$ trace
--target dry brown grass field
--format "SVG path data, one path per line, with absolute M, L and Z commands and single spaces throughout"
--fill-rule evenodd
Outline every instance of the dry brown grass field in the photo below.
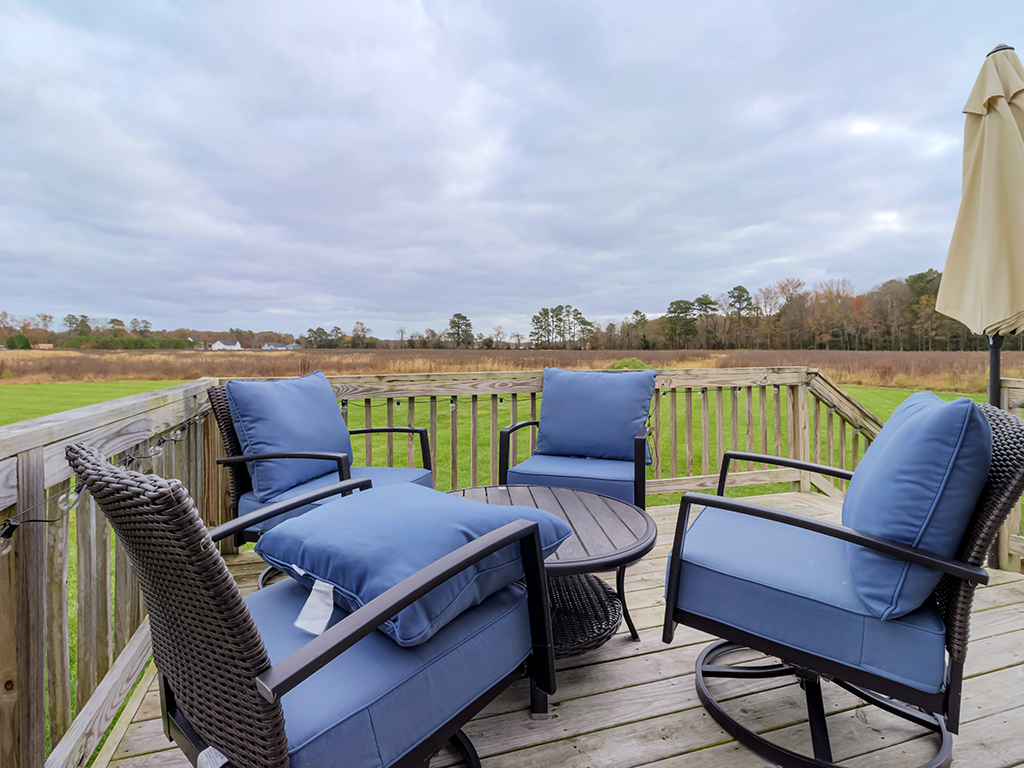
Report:
M 652 351 L 620 350 L 575 351 L 542 350 L 309 350 L 286 352 L 242 351 L 129 350 L 121 351 L 88 350 L 0 351 L 0 382 L 7 384 L 68 381 L 151 380 L 183 380 L 204 377 L 277 377 L 302 375 L 319 369 L 330 375 L 433 373 L 490 371 L 539 370 L 547 366 L 575 369 L 604 369 L 622 358 L 634 357 L 648 365 L 660 368 L 748 367 L 806 366 L 820 368 L 842 384 L 968 392 L 984 392 L 988 363 L 987 352 L 861 352 L 793 350 L 745 350 L 723 351 L 664 350 Z M 1024 352 L 1003 352 L 1003 377 L 1024 377 Z

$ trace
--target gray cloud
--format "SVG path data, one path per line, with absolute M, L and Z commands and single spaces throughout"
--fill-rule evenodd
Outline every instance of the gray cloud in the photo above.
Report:
M 721 293 L 740 282 L 753 289 L 781 277 L 850 278 L 861 291 L 892 277 L 942 266 L 959 200 L 962 107 L 987 51 L 997 43 L 1024 40 L 1017 4 L 892 3 L 575 1 L 278 3 L 255 1 L 30 5 L 16 0 L 0 10 L 0 249 L 6 311 L 147 318 L 157 327 L 278 329 L 299 334 L 309 327 L 366 323 L 380 336 L 444 325 L 453 312 L 468 314 L 477 329 L 527 330 L 528 317 L 542 306 L 568 302 L 602 323 L 639 309 L 657 315 L 674 299 Z

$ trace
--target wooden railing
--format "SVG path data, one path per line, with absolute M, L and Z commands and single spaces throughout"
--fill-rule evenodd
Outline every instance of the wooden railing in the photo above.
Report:
M 63 454 L 66 444 L 82 441 L 95 446 L 118 462 L 130 455 L 146 457 L 154 455 L 160 436 L 166 440 L 157 456 L 136 460 L 141 470 L 181 478 L 198 502 L 203 503 L 204 424 L 196 420 L 207 408 L 205 391 L 215 380 L 203 379 L 150 394 L 135 396 L 0 428 L 0 518 L 51 519 L 52 524 L 22 522 L 12 538 L 14 549 L 0 558 L 0 767 L 85 766 L 150 654 L 149 633 L 140 591 L 123 548 L 111 542 L 111 529 L 87 493 L 81 496 L 75 509 L 65 515 L 59 498 L 72 489 L 71 472 Z M 69 590 L 69 567 L 77 568 L 76 588 Z M 46 737 L 53 748 L 47 758 Z
M 1018 502 L 1012 511 L 999 539 L 997 547 L 999 568 L 1017 573 L 1024 572 L 1024 538 L 1021 534 L 1021 504 Z M 1022 416 L 1022 409 L 1024 409 L 1024 379 L 1001 379 L 1000 407 L 1018 416 Z
M 13 537 L 14 551 L 0 557 L 0 768 L 85 765 L 149 655 L 149 630 L 140 593 L 124 553 L 86 493 L 65 518 L 58 499 L 74 482 L 63 455 L 66 444 L 81 441 L 94 445 L 117 462 L 134 455 L 134 468 L 182 479 L 209 525 L 225 521 L 230 509 L 226 471 L 215 463 L 224 452 L 204 391 L 219 380 L 204 380 L 0 428 L 0 520 L 18 515 L 31 519 L 59 519 L 50 525 L 23 523 Z M 820 371 L 799 367 L 765 369 L 705 369 L 660 371 L 651 415 L 653 464 L 649 469 L 648 493 L 653 495 L 714 488 L 723 450 L 733 449 L 798 458 L 853 469 L 882 424 Z M 350 426 L 416 425 L 428 427 L 437 489 L 497 483 L 499 429 L 539 415 L 542 392 L 541 372 L 329 377 Z M 790 484 L 793 489 L 842 496 L 842 483 L 799 470 L 743 462 L 730 473 L 730 485 Z M 356 464 L 412 465 L 418 461 L 416 440 L 404 436 L 355 440 Z M 536 430 L 521 430 L 513 445 L 512 462 L 526 458 L 535 446 Z M 1003 384 L 1010 403 L 1024 403 L 1024 382 Z M 1024 543 L 1018 535 L 1004 544 L 1008 562 L 1024 554 Z M 68 575 L 71 558 L 77 568 L 77 588 L 69 589 Z M 165 440 L 159 456 L 152 456 L 161 437 Z M 77 641 L 69 639 L 76 623 Z
M 821 372 L 813 369 L 796 368 L 667 370 L 659 373 L 651 416 L 654 460 L 648 482 L 649 495 L 715 488 L 722 450 L 731 449 L 801 458 L 835 466 L 855 467 L 860 455 L 881 428 L 881 423 Z M 504 425 L 537 418 L 542 387 L 541 372 L 518 373 L 329 377 L 350 426 L 426 426 L 430 432 L 436 488 L 442 489 L 497 483 L 498 432 Z M 804 491 L 813 486 L 826 493 L 842 493 L 836 483 L 792 469 L 747 466 L 730 475 L 730 485 L 755 485 L 778 482 L 800 482 Z M 357 462 L 413 465 L 415 458 L 413 438 L 386 439 L 383 457 L 367 438 L 355 446 Z M 522 430 L 510 448 L 513 465 L 535 448 L 536 429 Z

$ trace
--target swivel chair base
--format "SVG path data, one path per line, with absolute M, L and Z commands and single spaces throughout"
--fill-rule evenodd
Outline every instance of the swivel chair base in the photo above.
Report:
M 716 665 L 716 661 L 725 655 L 745 648 L 725 640 L 720 640 L 706 647 L 697 659 L 695 673 L 696 691 L 703 706 L 718 724 L 739 743 L 760 757 L 784 768 L 832 768 L 835 764 L 832 757 L 821 690 L 821 679 L 818 674 L 785 663 L 759 664 L 744 666 Z M 805 693 L 814 757 L 803 755 L 774 744 L 746 728 L 725 712 L 710 692 L 706 679 L 711 677 L 751 679 L 789 676 L 796 676 Z M 865 701 L 895 715 L 938 734 L 940 738 L 939 750 L 935 757 L 919 768 L 948 768 L 952 761 L 952 736 L 947 730 L 941 717 L 908 706 L 839 680 L 831 681 Z

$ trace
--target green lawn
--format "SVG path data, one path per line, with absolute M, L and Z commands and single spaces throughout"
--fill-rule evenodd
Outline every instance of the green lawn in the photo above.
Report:
M 850 395 L 876 416 L 884 422 L 889 418 L 894 410 L 910 395 L 921 390 L 905 389 L 893 389 L 871 388 L 851 385 L 842 388 Z M 987 402 L 987 396 L 983 394 L 962 394 L 937 391 L 936 395 L 944 401 L 951 401 L 961 397 L 967 397 L 980 403 Z
M 128 396 L 157 390 L 184 383 L 180 381 L 110 381 L 106 382 L 77 382 L 6 384 L 0 387 L 0 426 Z

